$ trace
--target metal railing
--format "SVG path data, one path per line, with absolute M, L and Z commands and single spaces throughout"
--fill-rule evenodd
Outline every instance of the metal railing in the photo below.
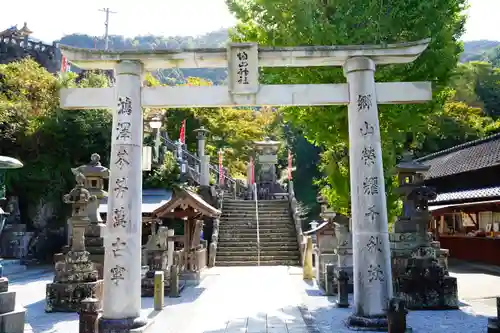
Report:
M 201 164 L 201 160 L 196 156 L 190 153 L 187 149 L 183 148 L 182 150 L 183 156 L 186 159 L 188 167 L 190 168 L 191 172 L 199 177 L 199 173 L 198 168 Z M 170 151 L 177 152 L 177 143 L 166 137 L 163 137 L 166 146 Z M 225 173 L 223 173 L 224 180 L 224 184 L 227 184 L 231 188 L 236 187 L 236 180 Z M 214 175 L 218 180 L 220 176 L 218 166 L 210 163 L 209 166 L 209 172 Z M 196 180 L 199 181 L 199 179 Z
M 260 266 L 260 234 L 259 215 L 258 205 L 257 186 L 255 182 L 254 184 L 252 184 L 254 194 L 255 202 L 256 225 L 257 237 L 257 252 L 258 266 Z

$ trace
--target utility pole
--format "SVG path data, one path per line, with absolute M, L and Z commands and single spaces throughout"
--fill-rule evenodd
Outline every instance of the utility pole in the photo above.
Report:
M 108 32 L 109 30 L 109 16 L 110 14 L 114 14 L 117 12 L 110 11 L 110 8 L 103 8 L 103 9 L 98 10 L 103 12 L 106 14 L 105 17 L 105 32 L 104 36 L 105 44 L 105 50 L 108 50 L 109 48 Z

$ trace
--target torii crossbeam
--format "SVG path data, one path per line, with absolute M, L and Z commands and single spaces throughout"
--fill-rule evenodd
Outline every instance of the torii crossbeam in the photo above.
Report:
M 117 77 L 116 86 L 111 88 L 90 88 L 62 89 L 61 94 L 61 107 L 65 109 L 85 109 L 108 108 L 113 110 L 113 123 L 108 212 L 104 276 L 105 282 L 102 318 L 99 325 L 102 333 L 119 332 L 145 324 L 140 318 L 141 226 L 141 196 L 142 188 L 141 165 L 142 130 L 143 124 L 142 107 L 252 106 L 257 105 L 295 106 L 348 104 L 353 235 L 354 285 L 354 312 L 347 323 L 351 326 L 382 327 L 387 325 L 385 318 L 386 303 L 393 293 L 383 168 L 377 104 L 422 103 L 432 99 L 431 85 L 427 82 L 393 83 L 374 83 L 375 65 L 408 63 L 413 61 L 428 47 L 429 39 L 416 42 L 384 45 L 263 48 L 254 43 L 230 43 L 226 49 L 163 50 L 145 51 L 107 51 L 79 49 L 61 46 L 62 53 L 70 62 L 83 69 L 115 69 Z M 195 87 L 142 87 L 142 77 L 146 70 L 162 68 L 209 68 L 229 67 L 229 86 Z M 258 67 L 308 67 L 312 66 L 343 66 L 347 84 L 261 85 L 258 81 Z M 128 252 L 117 258 L 111 248 L 117 237 L 127 243 Z

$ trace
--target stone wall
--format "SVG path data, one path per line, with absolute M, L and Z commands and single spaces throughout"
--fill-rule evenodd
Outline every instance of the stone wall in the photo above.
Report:
M 0 64 L 6 64 L 29 56 L 50 72 L 55 73 L 60 70 L 61 62 L 61 57 L 56 43 L 50 45 L 21 38 L 7 37 L 0 37 Z

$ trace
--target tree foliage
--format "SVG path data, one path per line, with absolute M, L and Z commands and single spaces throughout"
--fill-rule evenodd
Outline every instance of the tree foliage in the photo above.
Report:
M 232 35 L 234 41 L 254 41 L 271 46 L 322 45 L 347 45 L 403 42 L 432 37 L 428 50 L 415 62 L 405 65 L 393 65 L 377 68 L 376 81 L 432 81 L 435 98 L 433 102 L 422 105 L 379 106 L 381 134 L 383 141 L 383 154 L 390 215 L 394 216 L 398 205 L 392 192 L 391 168 L 395 165 L 397 156 L 405 149 L 410 148 L 406 144 L 410 132 L 415 139 L 409 145 L 417 148 L 424 136 L 418 134 L 429 133 L 428 118 L 443 106 L 445 99 L 442 94 L 456 65 L 461 48 L 459 38 L 463 32 L 465 18 L 462 12 L 467 0 L 442 0 L 376 1 L 346 0 L 304 1 L 226 0 L 228 6 L 240 21 Z M 347 156 L 348 142 L 346 107 L 316 107 L 286 108 L 285 118 L 301 128 L 308 139 L 327 148 L 323 161 L 323 169 L 327 174 L 326 185 L 323 190 L 333 208 L 342 211 L 349 211 L 348 160 Z M 297 68 L 275 69 L 263 69 L 263 80 L 268 83 L 334 83 L 345 82 L 341 68 Z

